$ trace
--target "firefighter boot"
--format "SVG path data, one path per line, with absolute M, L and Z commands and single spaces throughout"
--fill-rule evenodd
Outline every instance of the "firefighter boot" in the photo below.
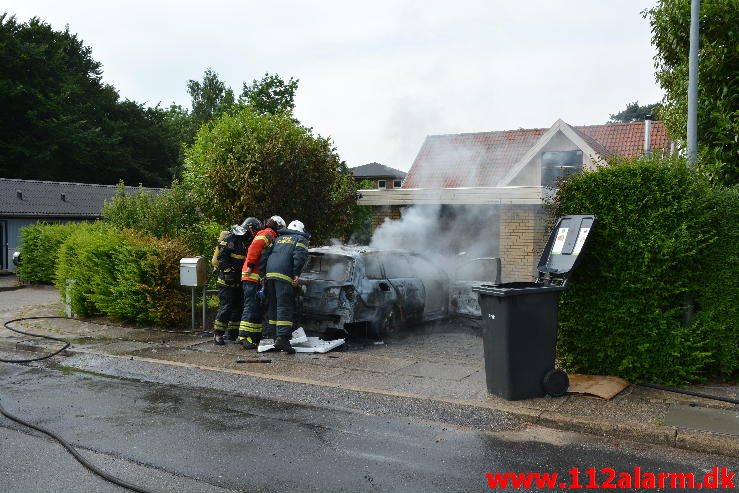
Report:
M 223 345 L 225 344 L 224 339 L 224 331 L 220 330 L 215 330 L 214 333 L 214 343 L 217 345 Z
M 240 338 L 240 343 L 242 343 L 244 349 L 247 350 L 257 349 L 261 338 L 261 334 L 257 333 L 253 333 L 255 334 L 250 335 L 245 338 Z
M 283 351 L 288 354 L 293 354 L 297 351 L 292 347 L 288 338 L 284 336 L 278 336 L 275 342 L 274 348 L 278 351 Z

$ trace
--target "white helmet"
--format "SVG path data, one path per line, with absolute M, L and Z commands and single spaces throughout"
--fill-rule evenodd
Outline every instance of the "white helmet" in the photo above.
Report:
M 270 219 L 274 221 L 280 229 L 285 228 L 286 224 L 283 218 L 277 215 L 273 215 Z
M 303 223 L 298 220 L 294 220 L 289 224 L 287 229 L 297 231 L 304 233 L 305 231 L 305 227 Z

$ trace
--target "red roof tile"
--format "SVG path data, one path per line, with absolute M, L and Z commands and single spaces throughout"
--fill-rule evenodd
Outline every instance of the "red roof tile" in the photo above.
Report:
M 541 128 L 490 132 L 427 136 L 403 184 L 403 188 L 446 188 L 476 186 L 495 186 L 549 129 Z M 614 155 L 629 157 L 637 156 L 643 152 L 644 122 L 572 127 L 581 138 L 604 158 Z M 653 122 L 651 134 L 652 148 L 668 148 L 670 144 L 663 122 Z

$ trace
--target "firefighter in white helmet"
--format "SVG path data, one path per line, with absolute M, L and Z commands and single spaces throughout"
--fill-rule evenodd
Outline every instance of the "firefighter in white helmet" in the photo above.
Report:
M 267 323 L 265 327 L 263 337 L 271 339 L 277 336 L 274 346 L 276 350 L 291 354 L 295 353 L 295 349 L 291 347 L 289 340 L 293 329 L 295 305 L 295 288 L 308 256 L 309 235 L 305 231 L 304 224 L 298 220 L 293 220 L 286 229 L 278 231 L 279 236 L 275 240 L 266 257 L 266 267 L 265 271 L 267 304 Z
M 263 252 L 268 251 L 277 236 L 277 231 L 285 228 L 285 221 L 279 216 L 273 216 L 266 221 L 265 228 L 257 232 L 247 251 L 246 257 L 241 276 L 243 295 L 243 310 L 239 330 L 239 341 L 245 349 L 257 349 L 263 330 L 264 309 L 262 301 L 257 294 L 262 288 L 263 274 L 259 266 Z

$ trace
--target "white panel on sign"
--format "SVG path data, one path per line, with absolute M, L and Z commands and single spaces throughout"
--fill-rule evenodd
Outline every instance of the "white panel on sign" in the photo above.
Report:
M 578 235 L 574 249 L 573 254 L 578 255 L 581 251 L 589 232 L 590 228 L 581 228 Z
M 561 254 L 562 252 L 569 228 L 560 228 L 557 233 L 557 234 L 552 250 L 552 254 Z

